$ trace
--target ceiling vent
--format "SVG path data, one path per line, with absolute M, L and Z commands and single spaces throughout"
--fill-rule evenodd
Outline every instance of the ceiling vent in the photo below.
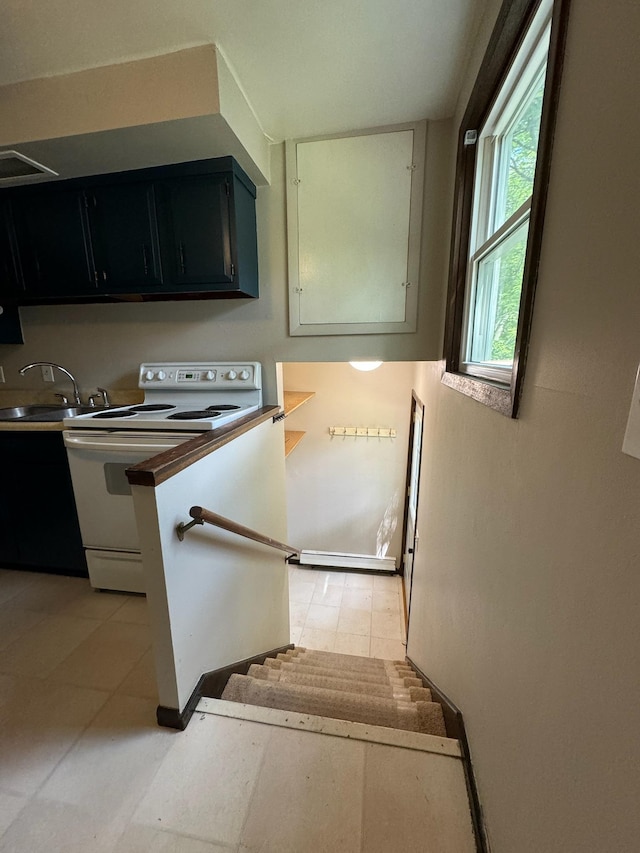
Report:
M 43 175 L 46 176 L 58 176 L 58 173 L 15 151 L 0 151 L 0 183 L 11 180 L 31 178 Z

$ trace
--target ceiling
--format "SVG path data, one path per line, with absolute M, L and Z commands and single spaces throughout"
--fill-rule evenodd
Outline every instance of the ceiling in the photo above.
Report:
M 158 55 L 201 44 L 217 43 L 235 74 L 265 133 L 274 140 L 373 127 L 427 118 L 435 120 L 452 116 L 469 47 L 487 0 L 181 0 L 2 0 L 0 7 L 0 86 L 20 81 L 56 75 Z

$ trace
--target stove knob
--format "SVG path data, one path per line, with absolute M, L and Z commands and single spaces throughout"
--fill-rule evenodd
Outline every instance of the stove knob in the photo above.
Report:
M 239 375 L 240 379 L 242 380 L 246 380 L 250 378 L 250 372 L 246 370 L 242 370 Z
M 144 377 L 147 381 L 150 381 L 154 379 L 155 375 L 153 371 L 149 370 L 145 372 Z
M 227 378 L 230 380 L 234 380 L 237 378 L 237 374 L 235 370 L 229 370 L 227 374 Z
M 211 370 L 210 370 L 206 372 L 205 377 L 207 380 L 211 381 L 215 380 L 216 376 L 215 372 Z
M 166 379 L 167 375 L 165 371 L 163 370 L 159 370 L 157 374 L 157 379 L 161 381 L 165 379 Z

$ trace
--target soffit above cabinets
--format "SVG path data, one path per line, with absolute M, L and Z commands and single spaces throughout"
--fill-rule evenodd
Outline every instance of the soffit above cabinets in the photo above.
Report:
M 232 155 L 257 186 L 269 183 L 269 144 L 225 60 L 212 44 L 170 54 L 118 65 L 91 69 L 59 77 L 48 77 L 0 87 L 0 149 L 13 150 L 46 166 L 63 179 Z M 39 182 L 52 176 L 21 176 L 3 186 Z

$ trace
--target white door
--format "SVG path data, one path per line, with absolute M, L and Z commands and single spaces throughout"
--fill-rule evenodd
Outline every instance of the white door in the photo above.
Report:
M 414 557 L 418 543 L 417 522 L 417 515 L 420 469 L 423 426 L 423 415 L 424 407 L 414 395 L 412 399 L 412 418 L 409 447 L 409 458 L 405 512 L 405 532 L 403 562 L 406 614 L 410 615 L 411 592 Z

